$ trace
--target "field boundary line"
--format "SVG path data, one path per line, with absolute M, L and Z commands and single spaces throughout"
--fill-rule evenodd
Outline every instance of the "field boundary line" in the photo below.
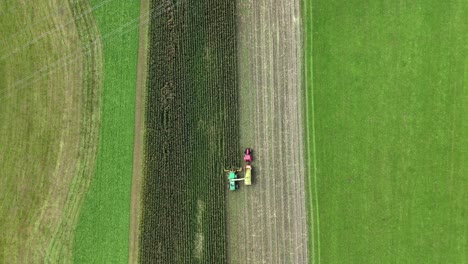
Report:
M 266 102 L 265 108 L 268 111 L 275 112 L 275 86 L 271 82 L 271 76 L 270 71 L 273 71 L 271 57 L 272 53 L 271 32 L 271 18 L 268 3 L 268 1 L 262 1 L 259 18 L 260 18 L 259 25 L 261 36 L 260 38 L 261 42 L 261 64 L 262 68 L 261 75 L 262 84 L 266 90 L 268 86 L 273 87 L 265 94 L 264 99 Z M 265 218 L 266 229 L 265 236 L 267 239 L 267 243 L 262 245 L 265 247 L 263 262 L 267 261 L 274 262 L 276 251 L 273 249 L 277 248 L 277 241 L 274 237 L 276 232 L 276 226 L 273 226 L 273 221 L 272 216 L 266 213 Z M 275 202 L 275 198 L 274 194 L 276 185 L 276 179 L 275 177 L 267 183 L 269 187 L 265 188 L 266 206 L 263 208 L 266 208 L 267 212 L 271 212 L 276 208 L 271 208 Z M 267 134 L 267 139 L 274 139 L 276 134 L 273 127 L 274 124 L 274 119 L 270 113 L 266 116 L 271 118 L 267 122 L 272 128 L 267 130 L 266 136 Z M 277 147 L 273 146 L 266 152 L 274 158 Z M 273 158 L 267 158 L 265 164 L 268 164 L 267 168 L 271 168 L 270 162 Z
M 306 50 L 310 43 L 310 48 L 312 48 L 313 40 L 313 31 L 309 37 L 307 37 L 307 30 L 310 26 L 305 19 L 306 15 L 309 13 L 312 22 L 313 7 L 312 4 L 312 0 L 310 0 L 310 6 L 307 4 L 308 0 L 304 0 L 304 19 L 306 31 L 304 35 L 306 40 L 304 50 L 305 55 L 304 57 L 305 77 L 304 81 L 305 83 L 306 109 L 305 113 L 307 122 L 309 119 L 309 113 L 308 108 L 312 109 L 311 119 L 312 121 L 312 133 L 310 133 L 310 129 L 308 125 L 306 127 L 307 135 L 312 135 L 312 139 L 313 149 L 311 149 L 309 136 L 306 137 L 307 141 L 307 150 L 309 159 L 312 155 L 313 150 L 313 168 L 311 166 L 310 161 L 308 162 L 309 172 L 308 181 L 309 201 L 311 206 L 312 232 L 312 245 L 313 254 L 312 263 L 315 263 L 316 256 L 315 255 L 315 229 L 314 225 L 316 222 L 317 230 L 317 262 L 320 264 L 320 233 L 319 208 L 317 188 L 317 167 L 316 148 L 315 115 L 314 97 L 313 76 L 313 66 L 310 72 L 310 92 L 308 88 L 308 70 L 309 72 L 308 62 L 313 63 L 313 57 L 308 58 Z M 312 194 L 312 182 L 310 172 L 313 169 L 314 191 Z M 314 204 L 314 193 L 315 195 L 315 207 Z M 314 214 L 314 208 L 315 210 L 315 217 Z M 310 106 L 308 105 L 310 100 Z
M 137 67 L 135 90 L 134 144 L 133 148 L 132 175 L 130 205 L 129 249 L 128 260 L 128 264 L 138 263 L 140 250 L 140 227 L 142 207 L 141 198 L 144 173 L 144 164 L 143 160 L 145 155 L 145 138 L 146 124 L 145 120 L 146 112 L 146 96 L 148 52 L 149 40 L 148 36 L 149 28 L 149 23 L 144 22 L 145 17 L 150 11 L 150 0 L 140 0 L 140 14 L 139 37 L 139 43 L 137 59 Z
M 276 37 L 279 29 L 278 24 L 278 18 L 275 14 L 275 10 L 272 6 L 268 6 L 267 10 L 269 18 L 268 37 L 268 44 L 270 45 L 269 54 L 269 61 L 271 70 L 270 70 L 268 75 L 269 81 L 269 86 L 274 87 L 278 86 L 278 79 L 277 74 L 278 68 L 275 62 L 275 54 L 279 54 L 279 42 Z M 281 260 L 281 249 L 280 236 L 281 228 L 278 228 L 278 218 L 277 209 L 279 204 L 278 200 L 280 196 L 281 192 L 278 192 L 277 183 L 276 179 L 274 176 L 273 181 L 274 186 L 272 190 L 273 196 L 273 213 L 274 232 L 271 239 L 275 239 L 274 249 L 274 253 L 278 264 Z M 279 129 L 277 134 L 281 136 L 281 123 L 278 124 Z M 279 97 L 275 96 L 279 105 Z M 271 250 L 273 251 L 273 247 Z

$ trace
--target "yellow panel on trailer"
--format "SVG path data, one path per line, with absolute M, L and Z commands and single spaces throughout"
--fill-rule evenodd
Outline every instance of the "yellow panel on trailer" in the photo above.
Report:
M 251 165 L 246 165 L 245 168 L 245 177 L 244 181 L 245 185 L 251 185 L 251 172 L 252 168 Z

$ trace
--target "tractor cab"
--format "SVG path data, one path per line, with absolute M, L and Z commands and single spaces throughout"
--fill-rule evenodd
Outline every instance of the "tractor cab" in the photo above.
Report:
M 250 148 L 246 148 L 244 151 L 244 162 L 248 163 L 252 162 L 252 157 L 251 150 Z
M 230 191 L 234 191 L 238 189 L 238 185 L 235 181 L 231 180 L 230 179 L 228 186 L 228 187 Z
M 225 172 L 229 175 L 227 175 L 228 179 L 228 188 L 230 191 L 234 191 L 238 189 L 239 187 L 239 186 L 236 182 L 244 179 L 238 179 L 237 175 L 237 171 L 238 172 L 242 171 L 242 168 L 239 169 L 231 169 L 229 170 L 225 169 L 224 172 Z
M 237 173 L 236 175 L 235 171 L 229 171 L 228 174 L 228 180 L 236 179 L 237 177 Z

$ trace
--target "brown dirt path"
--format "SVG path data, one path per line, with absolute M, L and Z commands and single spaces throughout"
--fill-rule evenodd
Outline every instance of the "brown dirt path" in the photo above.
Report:
M 304 138 L 302 105 L 301 54 L 302 41 L 301 36 L 300 2 L 296 0 L 240 0 L 238 4 L 239 75 L 240 93 L 240 133 L 241 147 L 251 146 L 254 150 L 253 175 L 254 185 L 250 186 L 241 185 L 240 191 L 228 193 L 228 228 L 228 259 L 230 263 L 308 263 L 305 197 L 305 185 Z M 239 165 L 241 162 L 241 150 L 239 150 Z
M 139 38 L 138 60 L 137 71 L 135 106 L 134 148 L 133 159 L 132 186 L 131 194 L 129 240 L 129 263 L 138 263 L 139 241 L 139 227 L 141 211 L 141 205 L 140 198 L 143 176 L 144 141 L 145 98 L 146 82 L 147 72 L 148 28 L 149 0 L 140 0 L 140 15 Z

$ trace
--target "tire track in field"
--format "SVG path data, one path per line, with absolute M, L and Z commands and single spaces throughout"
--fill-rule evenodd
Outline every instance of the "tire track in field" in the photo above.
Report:
M 272 203 L 267 201 L 275 200 L 270 191 L 274 188 L 274 180 L 265 178 L 266 182 L 264 183 L 269 187 L 265 188 L 266 196 L 266 211 L 262 214 L 264 218 L 264 225 L 267 243 L 262 245 L 266 248 L 262 251 L 266 255 L 262 258 L 262 262 L 273 263 L 274 259 L 277 259 L 277 256 L 273 255 L 273 249 L 274 247 L 272 239 L 274 226 L 272 225 L 270 215 L 272 211 Z M 263 96 L 266 114 L 265 116 L 267 122 L 266 133 L 267 138 L 274 138 L 274 130 L 268 128 L 268 124 L 272 124 L 273 115 L 268 111 L 272 109 L 272 102 L 273 100 L 272 91 L 268 89 L 269 85 L 269 71 L 265 70 L 261 72 L 262 80 L 261 86 L 265 96 Z M 262 62 L 260 65 L 268 68 L 270 64 L 268 51 L 271 43 L 266 40 L 269 34 L 267 34 L 270 30 L 270 23 L 263 23 L 265 24 L 264 28 L 261 28 L 261 36 L 260 34 L 261 43 L 260 47 L 261 51 L 260 56 Z M 274 164 L 271 164 L 272 157 L 268 154 L 274 153 L 275 146 L 268 145 L 264 137 L 262 145 L 266 147 L 265 158 L 266 167 L 269 168 Z M 269 21 L 269 17 L 266 11 L 267 9 L 267 0 L 262 1 L 263 6 L 260 10 L 259 23 L 260 25 L 263 21 Z
M 278 263 L 283 263 L 286 261 L 284 251 L 284 249 L 289 247 L 288 243 L 288 227 L 283 223 L 287 223 L 287 214 L 282 213 L 282 209 L 286 207 L 288 202 L 288 196 L 283 194 L 287 191 L 287 184 L 277 180 L 278 176 L 280 177 L 286 173 L 285 162 L 284 157 L 278 156 L 276 155 L 277 160 L 275 162 L 279 167 L 274 173 L 279 173 L 274 177 L 276 189 L 279 189 L 278 196 L 281 205 L 279 208 L 279 213 L 275 214 L 275 216 L 279 216 L 279 221 L 277 221 L 280 227 L 280 231 L 278 231 L 281 235 L 281 246 L 277 250 L 275 261 Z M 271 112 L 267 115 L 272 116 L 279 115 L 283 112 L 282 107 L 284 104 L 284 96 L 278 96 L 276 89 L 271 89 L 274 98 Z M 276 137 L 271 139 L 275 143 L 276 149 L 275 153 L 282 153 L 284 148 L 282 141 L 282 137 L 281 132 L 283 128 L 282 122 L 274 122 L 274 128 Z M 272 51 L 270 55 L 272 58 L 272 64 L 271 74 L 279 78 L 277 82 L 272 84 L 272 87 L 279 87 L 283 79 L 282 73 L 278 70 L 282 67 L 274 67 L 276 65 L 274 58 L 278 58 L 277 54 Z M 275 32 L 278 34 L 281 29 L 278 22 Z M 275 16 L 278 20 L 278 8 L 275 8 Z M 271 43 L 275 43 L 278 48 L 280 46 L 275 42 L 271 41 Z M 271 36 L 275 31 L 267 33 Z M 267 24 L 271 24 L 273 23 L 270 19 Z M 275 109 L 281 109 L 278 111 Z M 277 37 L 276 41 L 278 41 Z
M 297 166 L 299 178 L 297 183 L 298 185 L 297 189 L 303 192 L 296 192 L 297 199 L 296 200 L 297 210 L 300 214 L 301 221 L 307 224 L 306 210 L 305 206 L 306 202 L 306 193 L 305 189 L 306 184 L 304 178 L 301 179 L 300 175 L 306 175 L 306 168 L 304 156 L 305 147 L 296 149 L 297 160 L 296 161 L 299 166 Z M 305 131 L 301 125 L 303 120 L 302 111 L 297 111 L 297 109 L 302 109 L 303 102 L 301 100 L 302 96 L 301 89 L 296 89 L 292 91 L 292 95 L 299 99 L 296 103 L 296 111 L 292 110 L 291 115 L 296 114 L 298 123 L 296 123 L 295 136 L 298 141 L 298 146 L 305 146 L 304 137 L 304 131 Z M 299 246 L 307 249 L 307 226 L 305 225 L 298 225 L 298 236 L 297 240 L 303 242 Z M 301 11 L 299 2 L 296 2 L 293 8 L 293 19 L 299 25 Z M 301 28 L 298 26 L 294 28 L 294 39 L 298 39 L 300 43 L 304 43 L 301 34 Z M 302 44 L 298 44 L 300 48 L 295 50 L 296 61 L 302 61 Z M 300 251 L 302 254 L 302 262 L 306 262 L 308 260 L 306 251 Z M 296 87 L 300 87 L 302 84 L 302 80 L 298 81 L 296 78 Z M 302 72 L 300 63 L 297 72 Z
M 281 260 L 281 255 L 279 249 L 279 245 L 280 241 L 282 241 L 279 237 L 280 232 L 279 232 L 276 209 L 279 202 L 277 202 L 279 195 L 277 195 L 277 186 L 275 176 L 272 181 L 273 185 L 273 196 L 271 199 L 273 204 L 271 214 L 271 218 L 273 218 L 274 222 L 272 226 L 273 236 L 271 240 L 275 241 L 273 250 L 275 254 L 275 258 L 271 259 L 272 263 L 276 260 L 279 264 Z M 270 45 L 273 43 L 272 38 L 272 31 L 277 30 L 277 22 L 276 24 L 272 22 L 272 10 L 271 5 L 268 9 L 268 20 L 269 30 L 268 35 L 269 51 L 268 57 L 269 61 L 272 65 L 271 71 L 275 72 L 277 68 L 273 58 L 274 45 Z M 276 80 L 275 75 L 270 73 L 268 83 L 268 87 L 274 86 Z M 277 100 L 273 100 L 273 103 L 277 105 L 279 104 Z M 274 96 L 273 99 L 278 99 L 279 98 Z M 277 132 L 272 135 L 278 134 Z
M 292 192 L 291 188 L 292 178 L 290 181 L 290 170 L 288 167 L 288 156 L 284 155 L 281 155 L 282 160 L 282 164 L 287 164 L 284 166 L 282 166 L 283 175 L 288 179 L 284 181 L 285 189 L 286 208 L 291 208 L 291 196 Z M 293 244 L 291 222 L 291 210 L 287 209 L 284 215 L 285 217 L 285 229 L 287 236 L 288 248 L 292 248 Z M 282 105 L 289 101 L 288 91 L 289 85 L 291 81 L 287 71 L 283 70 L 279 72 L 281 72 L 283 86 L 285 91 L 282 97 Z M 287 41 L 287 33 L 292 29 L 285 30 L 280 25 L 279 30 L 280 34 L 280 38 L 277 44 L 281 45 L 281 40 Z M 279 13 L 278 16 L 281 22 L 285 21 L 285 12 L 284 7 L 285 3 L 281 2 L 278 9 Z M 288 121 L 285 116 L 285 111 L 284 106 L 280 111 L 282 123 L 282 125 L 286 122 L 286 126 L 281 127 L 282 131 L 287 131 L 288 126 L 287 125 Z M 289 69 L 290 60 L 287 59 L 292 59 L 289 55 L 282 58 L 282 65 L 284 65 L 286 69 Z M 294 251 L 288 250 L 289 255 L 285 255 L 285 259 L 291 261 L 291 253 L 294 253 Z M 283 49 L 286 47 L 279 47 Z M 288 51 L 290 49 L 284 49 Z
M 268 188 L 257 188 L 257 193 L 249 192 L 253 208 L 252 214 L 253 218 L 251 222 L 246 224 L 254 223 L 254 230 L 260 230 L 259 234 L 253 233 L 252 236 L 247 238 L 252 240 L 251 257 L 251 261 L 254 263 L 260 263 L 266 259 L 265 254 L 265 244 L 269 236 L 265 234 L 266 226 L 265 215 L 264 211 L 266 206 L 266 202 L 268 195 Z M 255 49 L 255 61 L 254 68 L 257 65 L 261 65 L 263 61 L 262 48 L 263 43 L 261 37 L 261 33 L 262 29 L 257 27 L 253 27 L 253 39 L 250 39 L 255 43 L 259 43 L 259 45 L 254 45 Z M 255 85 L 260 95 L 264 94 L 264 87 L 262 84 L 264 79 L 262 74 L 255 75 Z M 256 136 L 257 142 L 261 142 L 262 138 L 261 135 L 266 133 L 265 126 L 265 120 L 258 120 L 256 123 L 258 124 L 259 130 Z M 261 100 L 258 100 L 260 106 L 257 110 L 256 115 L 263 113 L 266 108 L 265 96 L 261 96 Z M 256 24 L 261 23 L 262 14 L 260 9 L 255 9 L 253 13 L 254 15 L 254 20 Z M 268 148 L 263 149 L 265 150 L 259 152 L 259 155 L 268 159 Z M 258 179 L 258 182 L 265 184 L 263 179 Z M 258 149 L 255 145 L 254 149 Z
M 290 82 L 292 89 L 288 89 L 288 97 L 297 98 L 296 105 L 287 105 L 287 116 L 292 116 L 302 111 L 296 111 L 301 104 L 300 97 L 295 97 L 295 92 L 301 89 L 294 89 L 294 87 L 298 87 L 302 84 L 297 82 L 298 79 L 290 75 Z M 293 203 L 294 211 L 297 212 L 296 218 L 303 219 L 304 217 L 305 210 L 301 210 L 301 204 L 305 204 L 305 192 L 301 193 L 297 191 L 293 193 Z M 301 171 L 303 160 L 301 163 L 298 159 L 297 151 L 290 145 L 291 161 L 293 165 L 292 170 L 293 175 L 304 175 L 304 170 Z M 292 124 L 290 130 L 292 135 L 297 135 L 298 145 L 303 146 L 301 143 L 302 137 L 300 131 L 300 126 L 299 124 L 301 119 L 296 119 L 300 121 Z M 305 225 L 301 226 L 299 221 L 294 221 L 294 228 L 295 232 L 294 237 L 294 241 L 301 241 L 303 232 L 302 231 Z M 290 12 L 285 12 L 288 16 L 288 20 L 297 21 L 295 16 L 299 11 L 297 3 L 295 5 L 287 5 L 286 8 L 289 8 Z M 292 31 L 287 31 L 291 41 L 298 39 L 300 40 L 300 36 L 298 33 L 298 27 L 292 27 Z M 302 59 L 298 55 L 300 49 L 292 49 L 290 55 L 290 57 L 295 59 L 292 61 L 299 61 Z M 291 181 L 294 190 L 300 190 L 301 188 L 298 177 L 294 177 L 294 181 Z M 303 251 L 297 251 L 296 259 L 296 263 L 300 263 L 304 260 Z M 299 72 L 297 64 L 293 63 L 291 65 L 293 72 Z M 305 245 L 301 243 L 295 246 L 301 247 Z
M 308 263 L 306 218 L 305 209 L 305 175 L 302 109 L 301 51 L 302 41 L 301 35 L 299 1 L 279 0 L 275 1 L 269 0 L 256 1 L 252 0 L 240 0 L 238 6 L 239 69 L 240 97 L 240 134 L 242 147 L 250 146 L 254 149 L 253 176 L 253 186 L 242 186 L 237 192 L 228 194 L 228 239 L 229 263 Z M 243 221 L 237 222 L 229 220 L 232 216 Z M 241 163 L 241 149 L 238 156 Z
M 279 35 L 280 24 L 279 19 L 279 9 L 272 6 L 271 8 L 274 13 L 275 19 L 275 24 L 276 26 L 274 31 L 275 39 L 276 43 L 278 43 L 280 38 Z M 280 225 L 281 227 L 279 232 L 278 230 L 278 238 L 281 242 L 281 248 L 287 248 L 287 242 L 286 237 L 287 233 L 284 225 Z M 275 78 L 274 85 L 278 86 L 282 82 L 283 78 L 282 74 L 273 74 Z M 279 251 L 278 254 L 279 258 L 276 262 L 279 263 L 286 261 L 284 253 Z M 276 197 L 281 201 L 277 204 L 281 204 L 280 208 L 284 208 L 285 204 L 285 200 L 279 195 Z M 282 56 L 280 52 L 279 45 L 275 45 L 275 53 L 277 58 Z M 274 62 L 273 69 L 274 73 L 279 72 L 281 66 L 275 63 Z M 279 194 L 282 194 L 286 189 L 284 184 L 280 186 L 279 185 L 280 189 Z M 282 127 L 282 122 L 278 124 L 278 132 L 281 136 Z M 283 99 L 281 96 L 277 96 L 278 105 L 281 105 Z M 278 215 L 283 218 L 276 222 L 280 223 L 285 221 L 284 216 L 281 214 Z M 281 167 L 285 168 L 284 167 L 284 160 L 282 157 L 281 162 Z M 270 56 L 275 56 L 271 52 Z M 277 216 L 275 211 L 275 217 L 279 217 Z

